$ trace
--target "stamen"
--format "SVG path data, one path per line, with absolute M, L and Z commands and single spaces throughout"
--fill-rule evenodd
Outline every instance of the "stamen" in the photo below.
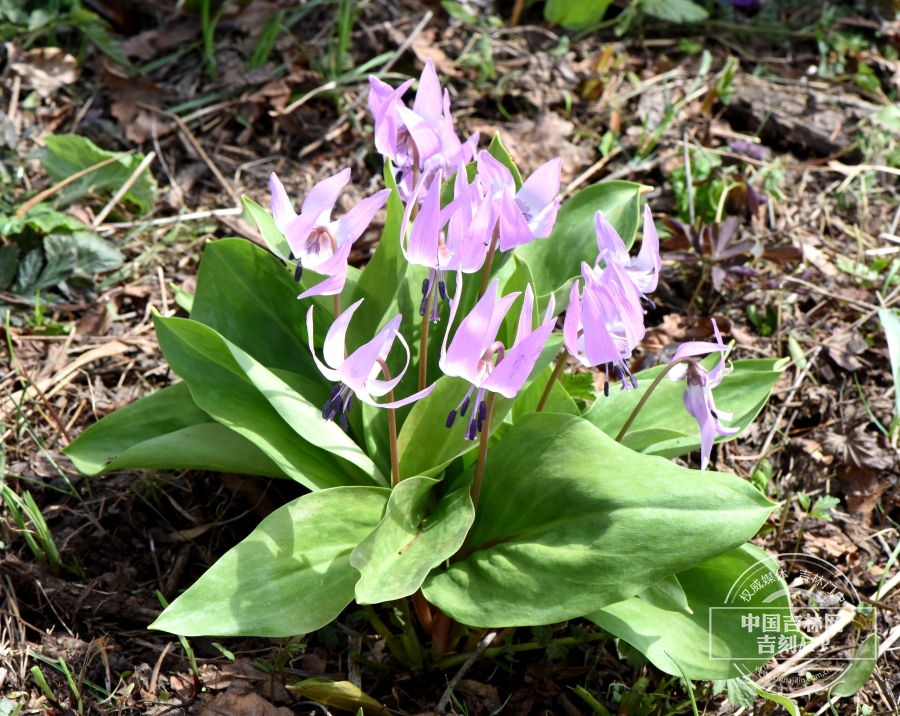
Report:
M 446 427 L 451 428 L 455 421 L 457 414 L 457 410 L 451 410 L 448 415 L 446 422 Z
M 298 260 L 297 259 L 292 250 L 289 252 L 289 256 L 288 259 L 292 261 Z
M 340 394 L 333 402 L 333 408 L 335 413 L 341 414 L 343 411 L 343 404 L 342 397 Z
M 638 385 L 637 377 L 632 374 L 630 376 L 630 380 L 631 384 L 634 389 L 637 389 Z
M 487 408 L 486 401 L 482 400 L 479 406 L 479 420 L 482 421 L 486 419 L 487 415 Z
M 716 420 L 718 420 L 718 416 L 715 410 L 710 410 L 710 413 L 712 417 Z
M 604 380 L 604 396 L 608 398 L 609 396 L 609 384 L 608 380 Z
M 352 401 L 353 395 L 354 394 L 350 393 L 347 398 L 346 403 L 344 409 L 344 413 L 348 415 L 350 411 L 352 406 Z
M 347 418 L 345 413 L 341 413 L 339 416 L 339 422 L 341 427 L 345 432 L 349 432 L 349 426 Z
M 645 301 L 646 301 L 650 310 L 656 310 L 656 306 L 653 300 L 646 296 L 641 295 L 643 296 L 640 297 Z
M 480 415 L 477 420 L 476 427 L 477 425 L 477 432 L 480 433 L 483 431 L 484 424 L 484 420 L 483 420 Z
M 298 260 L 295 271 L 294 278 L 295 282 L 300 282 L 302 276 L 303 270 L 302 261 Z
M 460 415 L 465 416 L 467 411 L 470 404 L 470 397 L 467 395 L 464 399 L 460 407 Z
M 474 440 L 476 437 L 476 423 L 473 419 L 469 424 L 467 431 L 466 438 L 468 440 Z
M 424 317 L 427 310 L 428 297 L 429 296 L 425 295 L 422 300 L 419 310 L 419 316 Z
M 427 296 L 429 292 L 430 286 L 430 278 L 426 278 L 423 280 L 422 291 L 423 296 Z
M 438 301 L 434 300 L 432 303 L 431 320 L 434 324 L 439 322 L 439 308 Z
M 449 301 L 449 297 L 445 281 L 441 280 L 438 285 L 440 297 L 445 301 Z
M 326 420 L 330 420 L 334 412 L 333 409 L 333 404 L 331 399 L 328 399 L 324 405 L 322 411 L 322 417 Z
M 328 400 L 333 401 L 336 396 L 340 393 L 343 387 L 343 383 L 337 383 L 332 389 Z

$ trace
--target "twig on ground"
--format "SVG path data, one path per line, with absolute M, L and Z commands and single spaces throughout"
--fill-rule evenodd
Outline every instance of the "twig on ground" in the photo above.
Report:
M 94 229 L 101 225 L 107 216 L 129 190 L 139 177 L 149 166 L 157 156 L 155 151 L 151 151 L 116 192 L 107 204 L 95 218 L 92 225 Z
M 460 668 L 456 675 L 449 681 L 445 691 L 436 707 L 436 712 L 440 713 L 446 710 L 451 698 L 452 691 L 465 674 L 480 657 L 492 642 L 497 635 L 497 631 L 490 631 L 483 639 L 478 646 Z M 508 629 L 503 631 L 508 633 Z

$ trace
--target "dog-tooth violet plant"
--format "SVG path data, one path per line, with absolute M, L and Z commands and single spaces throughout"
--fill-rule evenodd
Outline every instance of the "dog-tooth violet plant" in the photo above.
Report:
M 369 104 L 374 117 L 374 145 L 384 156 L 384 189 L 334 220 L 331 213 L 350 170 L 320 181 L 306 196 L 298 214 L 279 179 L 272 177 L 272 214 L 245 197 L 245 210 L 256 221 L 270 251 L 236 238 L 210 242 L 205 249 L 189 318 L 153 315 L 159 345 L 179 380 L 93 424 L 67 448 L 67 455 L 88 476 L 121 469 L 200 469 L 296 480 L 307 493 L 275 510 L 167 608 L 152 627 L 182 635 L 296 636 L 324 627 L 355 600 L 404 669 L 442 661 L 471 629 L 544 625 L 584 616 L 641 651 L 661 670 L 691 679 L 729 679 L 759 667 L 770 655 L 756 656 L 756 636 L 724 618 L 710 627 L 710 607 L 757 606 L 784 586 L 778 577 L 748 603 L 735 604 L 732 587 L 749 570 L 777 571 L 772 561 L 749 543 L 774 505 L 745 480 L 727 473 L 691 471 L 668 460 L 699 450 L 705 469 L 715 442 L 734 438 L 757 416 L 785 365 L 775 360 L 726 360 L 729 349 L 722 341 L 682 345 L 674 363 L 637 372 L 632 358 L 661 268 L 654 219 L 641 203 L 642 186 L 624 181 L 600 182 L 559 203 L 559 160 L 552 160 L 524 179 L 497 137 L 478 152 L 476 137 L 462 143 L 453 130 L 448 96 L 428 61 L 411 110 L 402 100 L 410 82 L 396 89 L 373 78 Z M 559 380 L 571 355 L 585 369 L 605 371 L 608 384 L 581 410 Z M 387 210 L 378 247 L 363 270 L 347 265 L 350 248 L 383 205 Z M 641 249 L 630 252 L 643 213 Z M 765 606 L 787 607 L 786 597 L 775 595 Z

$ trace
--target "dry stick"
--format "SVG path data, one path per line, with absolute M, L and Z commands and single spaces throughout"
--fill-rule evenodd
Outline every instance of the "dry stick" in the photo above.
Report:
M 555 382 L 560 379 L 566 365 L 569 354 L 567 349 L 564 345 L 562 352 L 547 384 L 536 408 L 535 412 L 541 412 L 545 406 Z
M 396 487 L 400 481 L 399 463 L 397 441 L 397 428 L 395 412 L 394 408 L 388 408 L 390 454 L 391 457 L 392 486 Z M 377 362 L 380 366 L 386 382 L 392 379 L 386 362 L 380 358 L 376 358 Z M 393 390 L 389 390 L 387 394 L 389 402 L 394 403 Z
M 620 442 L 623 438 L 650 396 L 662 380 L 673 367 L 681 363 L 697 363 L 694 359 L 685 357 L 668 363 L 655 379 L 648 389 L 641 398 L 616 437 L 616 442 Z
M 21 370 L 25 378 L 35 390 L 47 409 L 50 416 L 56 424 L 58 429 L 67 442 L 67 444 L 71 444 L 72 440 L 65 426 L 61 420 L 57 411 L 50 403 L 47 397 L 38 385 L 25 370 L 24 365 L 21 365 Z
M 114 222 L 97 227 L 97 231 L 101 232 L 112 231 L 118 229 L 125 229 L 143 227 L 159 227 L 184 222 L 224 216 L 240 216 L 243 212 L 242 206 L 223 209 L 207 210 L 151 220 L 142 220 L 127 222 Z
M 97 229 L 102 222 L 128 191 L 138 178 L 149 166 L 157 156 L 155 151 L 151 151 L 141 162 L 131 175 L 116 192 L 101 212 L 97 215 L 92 223 L 92 228 Z
M 495 397 L 495 393 L 489 391 L 486 402 L 487 406 L 487 414 L 484 422 L 480 440 L 478 457 L 472 486 L 471 495 L 473 507 L 477 510 L 486 463 L 490 433 L 490 428 Z M 477 410 L 479 406 L 474 406 L 472 410 Z
M 499 235 L 499 219 L 493 231 L 490 247 L 484 264 L 481 283 L 478 296 L 480 301 L 486 291 L 489 282 L 492 265 L 497 246 Z
M 440 713 L 446 709 L 450 701 L 452 691 L 465 674 L 480 657 L 497 636 L 497 632 L 491 630 L 484 638 L 478 646 L 460 668 L 456 675 L 449 681 L 446 689 L 436 707 L 436 712 Z
M 53 186 L 40 192 L 19 207 L 15 214 L 15 219 L 20 219 L 35 206 L 51 196 L 64 187 L 88 174 L 134 153 L 135 149 L 117 155 L 102 161 L 92 166 L 75 173 Z
M 223 175 L 183 120 L 177 115 L 150 104 L 138 102 L 137 105 L 145 109 L 168 117 L 173 120 L 184 135 L 186 139 L 198 153 L 219 182 L 232 198 L 238 208 L 242 203 L 240 197 Z
M 509 23 L 511 27 L 516 27 L 519 22 L 524 5 L 524 0 L 516 0 L 511 14 Z
M 14 78 L 11 97 L 7 113 L 8 118 L 11 122 L 15 120 L 17 113 L 21 84 L 21 76 L 17 74 Z

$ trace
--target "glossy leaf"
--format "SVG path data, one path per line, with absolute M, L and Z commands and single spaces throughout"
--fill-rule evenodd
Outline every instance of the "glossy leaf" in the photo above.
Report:
M 419 475 L 435 476 L 455 458 L 477 447 L 478 441 L 465 441 L 465 419 L 459 416 L 451 428 L 446 427 L 448 413 L 458 406 L 469 386 L 463 379 L 444 376 L 439 378 L 431 394 L 416 404 L 403 426 L 398 438 L 401 478 Z M 537 361 L 528 381 L 520 393 L 527 390 L 529 385 L 551 362 L 561 346 L 561 334 L 552 334 Z M 499 427 L 515 401 L 497 395 L 495 402 L 491 428 L 492 433 Z
M 356 601 L 361 604 L 372 604 L 391 601 L 411 595 L 419 588 L 430 570 L 457 552 L 462 545 L 475 514 L 470 495 L 470 485 L 466 483 L 442 497 L 433 509 L 430 500 L 432 490 L 440 481 L 425 477 L 414 477 L 404 480 L 393 489 L 384 517 L 376 529 L 358 545 L 351 556 L 351 564 L 362 572 L 356 587 Z
M 579 30 L 587 28 L 600 22 L 603 18 L 612 0 L 582 0 L 575 2 L 568 0 L 547 0 L 544 9 L 544 17 L 550 23 L 560 25 L 568 30 Z
M 385 187 L 392 190 L 387 201 L 387 213 L 383 232 L 377 248 L 361 274 L 349 303 L 365 299 L 357 311 L 347 333 L 348 350 L 352 352 L 370 339 L 394 315 L 391 310 L 406 274 L 408 264 L 402 252 L 400 232 L 404 207 L 399 195 L 390 160 L 384 166 Z
M 312 414 L 318 410 L 299 394 L 240 349 L 206 326 L 192 320 L 155 316 L 154 321 L 160 346 L 171 367 L 189 385 L 194 402 L 215 419 L 253 442 L 287 474 L 313 491 L 342 485 L 369 484 L 381 477 L 362 452 L 336 426 L 321 419 L 312 423 Z
M 45 170 L 57 183 L 84 169 L 91 167 L 105 160 L 113 158 L 122 153 L 104 150 L 98 147 L 88 138 L 70 134 L 51 134 L 43 138 L 47 148 L 42 161 Z M 86 195 L 110 194 L 120 189 L 131 176 L 145 157 L 138 152 L 120 158 L 83 176 L 66 186 L 58 195 L 66 205 Z M 155 200 L 157 183 L 148 167 L 139 175 L 130 188 L 123 196 L 124 200 L 135 205 L 142 214 L 149 211 Z
M 122 469 L 145 469 L 149 470 L 184 469 L 206 470 L 275 477 L 286 477 L 285 473 L 264 453 L 250 441 L 216 421 L 193 402 L 187 383 L 181 382 L 158 391 L 114 412 L 91 426 L 63 450 L 81 472 L 90 476 Z
M 663 378 L 623 438 L 622 444 L 636 451 L 670 458 L 683 455 L 700 448 L 699 425 L 686 411 L 683 403 L 684 381 L 673 381 Z M 750 359 L 733 362 L 734 369 L 713 392 L 717 407 L 721 410 L 734 413 L 734 419 L 726 424 L 745 429 L 759 413 L 783 371 L 786 361 L 770 359 Z M 611 384 L 609 398 L 599 396 L 583 417 L 612 437 L 616 437 L 640 399 L 665 366 L 658 366 L 637 374 L 638 389 L 625 391 Z M 711 367 L 718 360 L 718 356 L 712 356 L 704 360 L 704 364 Z M 733 436 L 717 438 L 717 443 L 737 438 L 739 433 Z
M 669 674 L 680 676 L 682 668 L 688 679 L 732 679 L 751 672 L 768 661 L 771 655 L 759 656 L 758 637 L 800 634 L 793 624 L 785 630 L 780 618 L 790 616 L 790 603 L 785 582 L 777 576 L 778 566 L 764 551 L 749 543 L 727 553 L 705 561 L 690 569 L 676 574 L 693 614 L 658 607 L 641 598 L 632 598 L 609 606 L 586 616 L 605 630 L 626 641 L 647 656 L 656 667 Z M 748 613 L 760 617 L 765 610 L 762 606 L 779 615 L 779 626 L 775 631 L 763 633 L 760 626 L 751 631 L 742 625 L 742 617 Z M 771 574 L 766 591 L 757 592 L 749 603 L 739 599 L 737 585 L 749 575 L 756 579 L 761 574 Z M 711 608 L 719 611 L 711 619 Z
M 489 453 L 478 510 L 469 538 L 472 550 L 468 557 L 428 576 L 422 589 L 429 601 L 461 623 L 482 627 L 548 624 L 586 614 L 639 593 L 664 578 L 739 546 L 754 535 L 774 505 L 749 484 L 733 475 L 686 470 L 660 458 L 640 455 L 620 445 L 586 421 L 574 416 L 540 413 L 522 417 Z
M 692 613 L 684 591 L 676 575 L 666 577 L 637 595 L 641 599 L 653 606 L 663 610 L 680 612 L 688 615 Z
M 855 695 L 870 679 L 874 670 L 879 654 L 879 641 L 877 633 L 872 633 L 866 639 L 856 650 L 849 666 L 836 680 L 835 684 L 831 690 L 831 696 L 848 697 Z
M 307 307 L 296 298 L 299 292 L 288 269 L 276 258 L 249 242 L 241 239 L 227 239 L 207 244 L 198 272 L 197 285 L 190 318 L 208 326 L 268 367 L 288 370 L 325 384 L 309 352 L 305 320 Z M 321 326 L 328 326 L 327 316 L 316 314 Z
M 349 563 L 351 551 L 380 522 L 390 491 L 383 488 L 342 487 L 307 494 L 283 506 L 264 519 L 248 537 L 221 557 L 202 577 L 164 611 L 151 628 L 188 636 L 202 635 L 284 637 L 308 633 L 327 625 L 352 601 L 359 573 Z
M 536 295 L 544 296 L 559 289 L 568 280 L 579 275 L 582 260 L 594 266 L 598 255 L 594 217 L 597 210 L 602 210 L 624 241 L 630 248 L 638 228 L 641 184 L 622 181 L 610 181 L 598 183 L 581 190 L 561 206 L 551 235 L 545 239 L 539 239 L 516 249 L 516 253 L 527 261 L 534 275 Z M 567 295 L 559 306 L 563 311 L 567 300 Z

